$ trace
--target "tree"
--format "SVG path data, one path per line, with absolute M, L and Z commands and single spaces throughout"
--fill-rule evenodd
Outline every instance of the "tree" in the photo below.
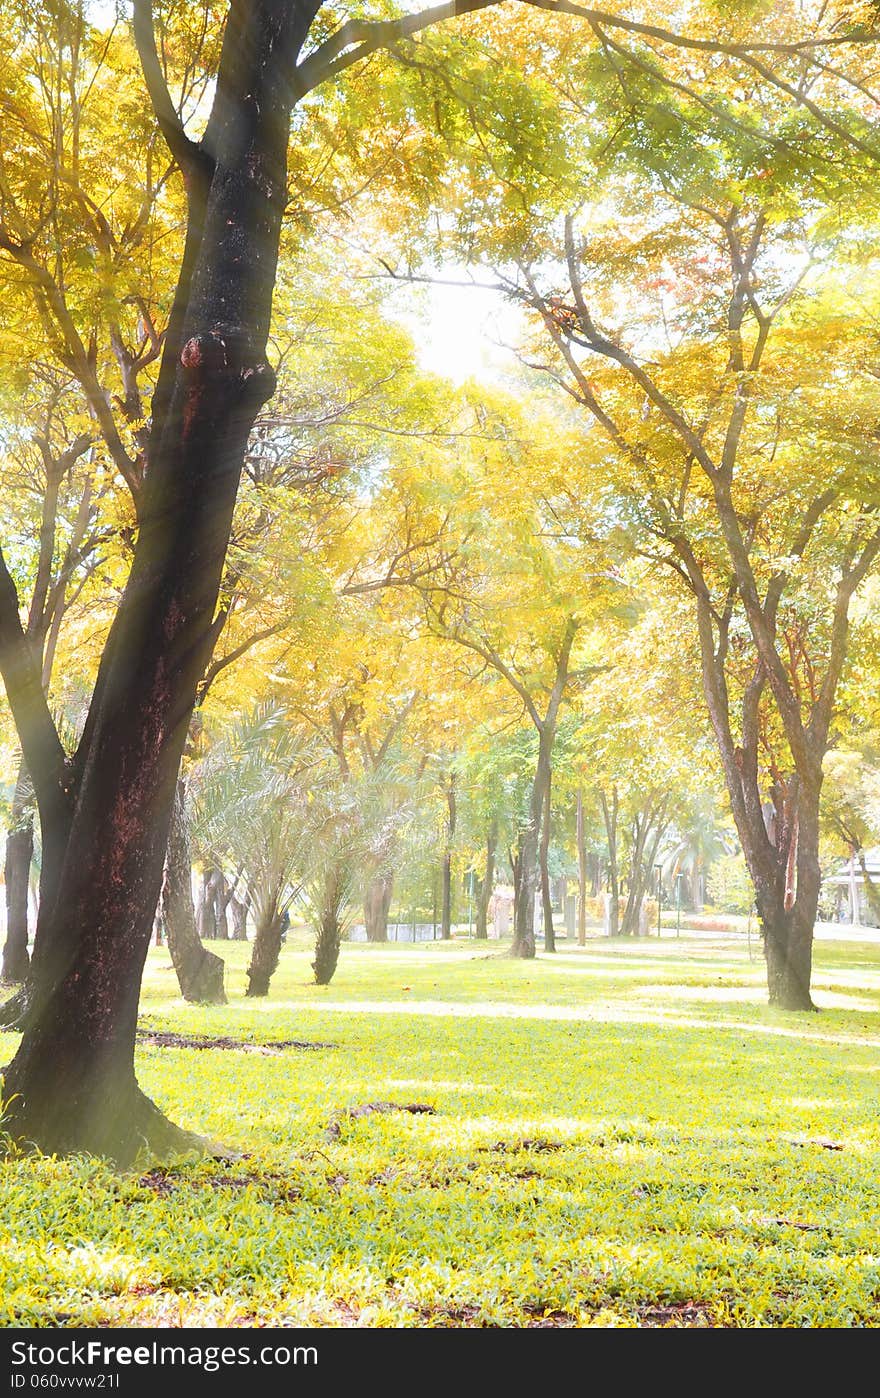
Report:
M 788 393 L 798 329 L 787 317 L 793 288 L 769 286 L 763 296 L 751 287 L 767 230 L 767 215 L 759 209 L 748 223 L 736 208 L 708 213 L 716 255 L 725 249 L 731 289 L 720 336 L 727 356 L 698 391 L 701 409 L 685 407 L 690 366 L 683 346 L 664 356 L 664 373 L 648 369 L 618 337 L 601 330 L 585 302 L 583 257 L 570 220 L 566 224 L 570 302 L 563 306 L 538 291 L 526 272 L 545 328 L 567 369 L 571 391 L 593 416 L 639 480 L 642 519 L 656 543 L 644 548 L 685 582 L 694 597 L 706 702 L 719 748 L 734 817 L 752 877 L 763 931 L 771 1002 L 789 1008 L 811 1008 L 809 988 L 813 924 L 819 892 L 818 813 L 822 774 L 837 690 L 845 662 L 851 600 L 880 553 L 880 534 L 870 512 L 868 478 L 852 477 L 849 431 L 831 409 L 817 424 L 824 470 L 811 479 L 805 454 L 806 422 Z M 612 381 L 599 390 L 577 357 L 580 350 L 605 359 L 648 407 L 647 429 L 636 425 L 636 403 L 611 408 Z M 770 412 L 777 414 L 771 449 L 775 467 L 764 474 L 765 487 L 748 490 L 740 483 L 764 448 L 761 426 Z M 767 827 L 759 772 L 762 743 L 772 772 L 773 823 Z M 773 369 L 773 330 L 786 320 L 786 375 L 785 387 Z M 738 742 L 732 726 L 730 700 L 736 666 L 743 705 Z M 833 600 L 825 611 L 814 601 L 817 575 Z M 811 549 L 811 598 L 802 561 Z M 803 365 L 804 396 L 814 373 Z M 773 701 L 775 721 L 764 717 L 767 700 Z
M 16 404 L 19 431 L 10 430 L 4 485 L 13 500 L 26 502 L 22 519 L 14 520 L 12 509 L 7 516 L 7 536 L 26 557 L 31 537 L 36 536 L 35 556 L 30 561 L 31 593 L 24 633 L 38 660 L 42 687 L 48 692 L 64 614 L 82 592 L 99 559 L 99 546 L 108 540 L 95 525 L 94 471 L 81 465 L 93 442 L 87 431 L 71 432 L 65 400 L 70 396 L 70 383 L 46 366 L 37 364 L 28 375 L 17 374 L 21 396 Z M 23 982 L 29 971 L 27 895 L 34 844 L 31 784 L 24 763 L 18 765 L 6 845 L 5 867 L 7 934 L 3 952 L 2 979 L 7 982 Z
M 56 731 L 20 619 L 18 593 L 5 561 L 0 562 L 0 668 L 35 790 L 44 843 L 60 873 L 53 897 L 43 899 L 38 927 L 54 929 L 34 975 L 34 1012 L 4 1079 L 10 1134 L 53 1151 L 88 1149 L 127 1162 L 142 1145 L 192 1145 L 138 1089 L 133 1061 L 139 987 L 160 887 L 178 767 L 198 683 L 207 662 L 238 482 L 251 428 L 276 379 L 265 355 L 286 189 L 287 148 L 291 108 L 318 83 L 386 44 L 456 13 L 453 5 L 374 25 L 355 20 L 328 36 L 321 27 L 307 44 L 321 1 L 233 0 L 229 7 L 210 115 L 200 141 L 187 136 L 168 88 L 156 46 L 149 0 L 135 0 L 135 30 L 144 76 L 159 126 L 184 175 L 187 203 L 186 239 L 155 390 L 137 500 L 138 531 L 128 580 L 104 650 L 85 728 L 73 758 L 67 756 Z M 30 228 L 17 235 L 3 232 L 10 256 L 27 259 Z
M 224 965 L 222 959 L 204 947 L 197 928 L 192 893 L 192 863 L 186 818 L 186 800 L 185 783 L 181 778 L 178 785 L 171 817 L 161 901 L 168 947 L 184 1000 L 198 1003 L 225 1004 Z
M 3 250 L 30 278 L 78 372 L 115 467 L 132 487 L 137 509 L 137 535 L 128 579 L 101 661 L 86 723 L 75 752 L 68 756 L 55 728 L 21 621 L 15 582 L 5 560 L 0 560 L 0 667 L 35 792 L 44 850 L 58 881 L 41 903 L 35 952 L 33 1014 L 4 1082 L 11 1134 L 51 1150 L 90 1149 L 127 1161 L 144 1144 L 192 1144 L 140 1093 L 132 1066 L 139 986 L 159 891 L 180 757 L 198 685 L 210 655 L 233 509 L 250 429 L 275 386 L 266 348 L 287 184 L 290 113 L 321 81 L 455 13 L 483 7 L 469 0 L 383 21 L 352 20 L 335 30 L 320 0 L 231 0 L 209 114 L 201 139 L 187 136 L 157 52 L 148 0 L 135 0 L 135 32 L 153 111 L 183 176 L 186 194 L 186 235 L 174 299 L 162 345 L 146 327 L 150 353 L 162 351 L 147 433 L 130 421 L 133 456 L 113 422 L 74 314 L 57 299 L 57 283 L 33 252 L 43 212 L 3 229 Z

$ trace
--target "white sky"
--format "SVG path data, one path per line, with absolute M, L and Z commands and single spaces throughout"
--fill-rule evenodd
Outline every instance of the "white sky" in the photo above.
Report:
M 497 382 L 518 365 L 516 356 L 508 346 L 515 345 L 521 334 L 522 322 L 520 312 L 497 293 L 473 287 L 435 284 L 430 286 L 402 287 L 391 303 L 390 311 L 411 333 L 416 344 L 419 362 L 425 370 L 447 377 L 457 384 L 471 377 Z M 466 271 L 452 266 L 437 273 L 451 281 L 466 280 Z

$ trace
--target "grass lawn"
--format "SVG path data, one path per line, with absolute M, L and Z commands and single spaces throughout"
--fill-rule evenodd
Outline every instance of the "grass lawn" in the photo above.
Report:
M 242 1155 L 222 1161 L 187 1158 L 119 1173 L 93 1159 L 8 1158 L 1 1163 L 0 1324 L 8 1326 L 774 1326 L 874 1326 L 880 1324 L 880 1116 L 880 945 L 818 942 L 814 991 L 821 1015 L 792 1015 L 766 1008 L 763 963 L 734 938 L 669 937 L 625 943 L 598 940 L 526 963 L 502 959 L 496 942 L 344 947 L 337 976 L 326 989 L 310 985 L 309 950 L 301 937 L 285 947 L 268 1001 L 243 998 L 246 946 L 223 943 L 230 1004 L 209 1010 L 182 1004 L 166 950 L 151 951 L 142 1004 L 141 1083 L 173 1118 Z M 172 1036 L 204 1036 L 233 1042 L 227 1047 L 181 1047 Z M 348 1110 L 376 1103 L 431 1107 L 431 1112 Z M 16 1038 L 0 1038 L 2 1062 L 11 1056 Z M 276 1047 L 293 1039 L 320 1047 Z

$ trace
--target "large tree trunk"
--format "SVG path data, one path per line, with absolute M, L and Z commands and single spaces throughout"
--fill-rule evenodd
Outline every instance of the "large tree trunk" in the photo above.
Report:
M 6 842 L 5 877 L 7 925 L 2 964 L 2 981 L 12 984 L 26 981 L 30 967 L 28 949 L 28 900 L 30 872 L 34 848 L 33 818 L 27 808 L 27 781 L 25 768 L 21 763 L 17 776 L 11 812 L 11 823 Z
M 552 901 L 549 873 L 549 853 L 551 810 L 551 774 L 548 770 L 542 805 L 542 827 L 539 854 L 539 858 L 544 934 L 544 950 L 549 953 L 556 952 L 555 932 L 553 924 Z
M 367 941 L 375 943 L 383 943 L 388 941 L 388 918 L 394 882 L 394 873 L 386 870 L 374 875 L 367 887 L 364 898 L 364 916 Z
M 146 472 L 139 503 L 139 529 L 129 579 L 108 639 L 76 760 L 69 765 L 47 731 L 47 713 L 28 709 L 34 686 L 21 684 L 22 655 L 8 604 L 3 607 L 4 675 L 38 800 L 43 837 L 69 829 L 55 898 L 42 898 L 35 951 L 34 1008 L 15 1057 L 5 1075 L 6 1131 L 51 1152 L 89 1151 L 128 1164 L 143 1146 L 191 1146 L 192 1137 L 172 1126 L 138 1088 L 133 1065 L 140 985 L 159 893 L 177 772 L 198 683 L 214 641 L 212 626 L 247 439 L 257 412 L 275 385 L 264 359 L 282 216 L 286 201 L 286 154 L 291 101 L 290 69 L 315 10 L 264 0 L 231 6 L 205 149 L 177 144 L 187 167 L 190 210 L 182 269 L 156 390 Z M 174 128 L 153 49 L 143 46 L 166 127 Z
M 184 999 L 193 1003 L 226 1004 L 224 985 L 224 961 L 203 946 L 197 934 L 191 882 L 191 861 L 185 816 L 183 784 L 179 781 L 173 809 L 168 843 L 162 899 L 167 944 Z
M 766 900 L 758 895 L 757 902 L 763 937 L 770 1005 L 783 1009 L 798 1011 L 815 1009 L 810 992 L 813 928 L 815 912 L 811 915 L 803 906 L 796 906 L 787 913 L 781 911 L 777 900 Z
M 819 801 L 822 772 L 820 767 L 810 780 L 798 782 L 793 802 L 792 833 L 787 848 L 784 844 L 779 852 L 779 874 L 770 901 L 756 887 L 756 899 L 763 932 L 770 1004 L 783 1009 L 801 1011 L 815 1009 L 811 994 L 812 946 L 821 882 L 819 854 Z
M 488 940 L 488 909 L 494 885 L 495 863 L 498 836 L 497 825 L 493 823 L 487 836 L 486 851 L 486 867 L 484 877 L 477 881 L 475 921 L 475 939 Z

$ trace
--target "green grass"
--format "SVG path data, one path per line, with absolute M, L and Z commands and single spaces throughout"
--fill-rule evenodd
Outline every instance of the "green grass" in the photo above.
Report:
M 268 1001 L 243 999 L 246 947 L 225 944 L 230 1005 L 209 1010 L 182 1004 L 166 951 L 151 952 L 142 1007 L 144 1029 L 233 1037 L 252 1046 L 285 1039 L 321 1040 L 335 1047 L 271 1052 L 141 1046 L 137 1064 L 142 1084 L 174 1119 L 246 1155 L 226 1162 L 185 1159 L 117 1174 L 100 1161 L 11 1158 L 1 1164 L 3 1248 L 0 1252 L 0 1325 L 625 1326 L 874 1326 L 880 1323 L 880 1237 L 877 1226 L 880 945 L 818 943 L 814 987 L 821 1015 L 794 1016 L 766 1008 L 762 965 L 737 940 L 702 938 L 612 944 L 598 941 L 529 963 L 499 959 L 497 943 L 344 948 L 337 976 L 327 989 L 312 986 L 305 941 L 286 948 Z M 435 1114 L 389 1113 L 346 1118 L 346 1108 L 378 1101 L 431 1105 Z M 7 1034 L 0 1052 L 7 1059 L 16 1040 Z

